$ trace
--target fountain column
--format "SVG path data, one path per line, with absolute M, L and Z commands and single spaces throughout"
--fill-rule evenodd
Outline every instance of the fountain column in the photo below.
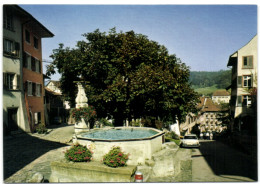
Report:
M 87 99 L 85 91 L 81 83 L 79 82 L 77 83 L 78 87 L 78 91 L 76 99 L 75 98 L 76 104 L 76 109 L 87 107 L 88 107 L 88 97 Z M 82 118 L 81 117 L 81 121 L 75 123 L 74 129 L 76 134 L 80 132 L 87 131 L 89 131 L 90 126 L 89 122 L 84 122 L 86 121 Z

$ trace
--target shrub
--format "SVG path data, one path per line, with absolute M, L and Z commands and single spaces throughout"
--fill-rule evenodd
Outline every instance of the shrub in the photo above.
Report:
M 106 165 L 110 167 L 115 167 L 113 168 L 119 167 L 123 167 L 127 165 L 126 163 L 128 160 L 129 154 L 126 154 L 122 152 L 120 147 L 112 147 L 112 149 L 105 155 L 104 155 L 103 159 L 103 163 Z
M 105 126 L 108 126 L 113 127 L 113 124 L 109 122 L 106 118 L 102 118 L 98 121 Z
M 92 156 L 92 152 L 85 146 L 78 144 L 74 144 L 76 145 L 73 145 L 70 149 L 65 152 L 65 156 L 66 160 L 76 162 L 87 162 L 91 161 Z
M 89 107 L 75 108 L 71 109 L 71 112 L 70 112 L 72 116 L 75 120 L 76 122 L 81 121 L 81 117 L 82 118 L 87 121 L 95 121 L 95 119 L 97 115 L 95 109 L 91 106 L 87 106 Z
M 44 134 L 47 133 L 48 130 L 43 123 L 40 123 L 36 128 L 36 132 L 40 134 Z
M 135 121 L 136 120 L 134 120 L 130 122 L 130 126 L 138 127 L 142 126 L 141 121 L 139 119 Z
M 180 136 L 176 134 L 177 133 L 170 131 L 172 132 L 168 132 L 166 135 L 166 137 L 167 137 L 171 139 L 179 140 L 180 138 Z

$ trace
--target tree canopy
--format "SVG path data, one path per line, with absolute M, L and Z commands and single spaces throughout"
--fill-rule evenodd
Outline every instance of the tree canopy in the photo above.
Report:
M 194 87 L 198 88 L 209 87 L 215 85 L 219 89 L 224 89 L 228 87 L 231 83 L 231 70 L 221 70 L 219 71 L 210 72 L 202 71 L 191 71 L 190 74 L 190 81 Z
M 75 98 L 77 91 L 74 81 L 84 81 L 87 96 L 90 104 L 96 108 L 98 116 L 103 117 L 112 116 L 115 120 L 115 125 L 122 125 L 125 119 L 130 120 L 150 116 L 166 120 L 173 119 L 177 116 L 180 119 L 184 117 L 187 112 L 194 111 L 198 100 L 198 95 L 191 87 L 189 83 L 189 68 L 178 58 L 174 55 L 170 55 L 165 47 L 154 41 L 149 40 L 146 35 L 137 34 L 133 31 L 117 33 L 115 27 L 107 33 L 98 30 L 82 35 L 86 40 L 78 41 L 75 48 L 65 48 L 63 44 L 60 44 L 58 49 L 54 49 L 50 57 L 54 60 L 47 68 L 47 75 L 54 74 L 56 67 L 61 76 L 61 89 L 66 98 L 73 106 L 75 103 Z

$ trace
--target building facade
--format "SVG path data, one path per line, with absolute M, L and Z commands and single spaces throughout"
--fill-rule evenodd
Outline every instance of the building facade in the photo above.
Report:
M 212 98 L 213 102 L 218 104 L 223 103 L 229 103 L 230 99 L 230 93 L 228 91 L 224 90 L 217 90 L 212 94 Z
M 214 103 L 211 98 L 207 97 L 202 97 L 200 98 L 201 102 L 199 106 L 200 106 L 200 110 L 199 114 L 200 114 L 198 122 L 200 131 L 201 133 L 208 132 L 214 132 L 221 133 L 222 131 L 227 129 L 227 126 L 222 124 L 222 117 L 226 115 L 225 109 L 222 109 L 220 105 Z
M 256 128 L 256 122 L 254 126 L 252 121 L 256 121 L 256 94 L 254 92 L 257 87 L 257 62 L 258 58 L 257 51 L 258 51 L 257 46 L 257 35 L 248 42 L 245 46 L 241 48 L 231 55 L 230 55 L 227 66 L 232 67 L 232 73 L 231 94 L 231 101 L 230 101 L 232 121 L 231 126 L 232 131 L 236 130 L 240 131 L 243 129 L 252 129 Z
M 18 129 L 25 131 L 34 131 L 36 125 L 40 123 L 44 123 L 44 88 L 42 68 L 42 49 L 41 38 L 51 37 L 55 36 L 31 15 L 20 7 L 16 5 L 4 5 L 4 32 L 3 36 L 4 48 L 3 70 L 4 82 L 3 106 L 4 116 L 4 124 L 9 132 Z
M 28 119 L 26 112 L 26 106 L 25 108 L 22 78 L 23 77 L 22 72 L 22 22 L 20 18 L 23 14 L 16 10 L 15 6 L 3 6 L 3 54 L 3 61 L 2 65 L 3 71 L 3 121 L 4 133 L 7 134 L 11 132 L 22 130 L 29 132 L 30 130 Z

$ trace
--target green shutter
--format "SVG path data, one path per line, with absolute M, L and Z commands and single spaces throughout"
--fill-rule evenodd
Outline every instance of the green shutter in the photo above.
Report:
M 19 56 L 20 54 L 20 44 L 17 42 L 15 42 L 15 50 L 16 56 Z
M 23 67 L 27 68 L 27 55 L 24 51 L 23 56 Z
M 3 73 L 3 84 L 4 88 L 7 88 L 7 73 Z
M 253 56 L 249 56 L 248 59 L 248 68 L 253 68 Z
M 237 76 L 237 87 L 242 87 L 242 76 Z
M 36 96 L 36 83 L 32 83 L 32 95 L 35 96 Z
M 249 85 L 247 86 L 252 87 L 253 87 L 253 75 L 252 73 L 251 78 L 249 82 Z
M 17 74 L 17 89 L 20 89 L 20 75 Z
M 240 107 L 242 106 L 242 96 L 237 96 L 237 106 Z

